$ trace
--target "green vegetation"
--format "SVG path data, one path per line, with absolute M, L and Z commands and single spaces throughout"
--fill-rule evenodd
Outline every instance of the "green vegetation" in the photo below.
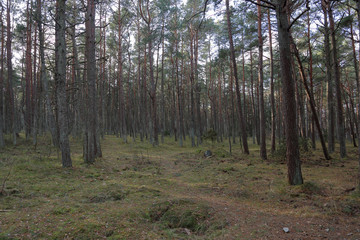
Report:
M 36 150 L 22 135 L 17 146 L 8 145 L 0 154 L 0 180 L 4 187 L 0 200 L 0 239 L 206 239 L 219 239 L 300 238 L 304 236 L 314 240 L 318 236 L 329 237 L 339 233 L 338 237 L 357 238 L 360 234 L 360 228 L 357 224 L 360 220 L 360 195 L 350 189 L 354 187 L 357 172 L 356 149 L 350 149 L 348 158 L 340 160 L 336 153 L 331 161 L 323 160 L 321 150 L 311 151 L 303 156 L 303 171 L 305 184 L 298 186 L 288 186 L 286 179 L 286 165 L 272 156 L 268 161 L 262 161 L 258 156 L 258 146 L 250 145 L 250 156 L 242 155 L 239 144 L 234 144 L 231 157 L 226 150 L 228 146 L 223 143 L 205 143 L 202 147 L 190 148 L 190 142 L 185 142 L 183 148 L 167 136 L 163 145 L 153 147 L 147 142 L 136 141 L 125 144 L 122 139 L 107 135 L 102 144 L 104 157 L 98 160 L 92 165 L 83 164 L 80 139 L 71 139 L 73 166 L 72 170 L 61 168 L 61 161 L 55 148 L 51 145 L 48 137 L 41 137 Z M 203 153 L 209 149 L 214 153 L 212 158 L 204 158 Z M 291 232 L 283 236 L 282 227 L 289 227 Z

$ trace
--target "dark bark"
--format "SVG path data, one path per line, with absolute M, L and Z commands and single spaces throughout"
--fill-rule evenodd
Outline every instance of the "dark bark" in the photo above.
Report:
M 358 125 L 358 130 L 357 134 L 358 138 L 358 154 L 359 152 L 358 160 L 359 164 L 358 169 L 358 180 L 357 178 L 358 186 L 358 192 L 360 192 L 360 112 L 358 111 L 357 119 Z M 357 14 L 358 20 L 357 18 L 358 26 L 359 30 L 360 30 L 360 0 L 357 0 L 356 6 L 357 8 Z M 360 109 L 360 80 L 358 77 L 357 81 L 358 80 L 356 84 L 357 84 L 357 89 L 358 97 L 357 108 Z M 360 49 L 358 49 L 359 53 L 359 58 L 360 56 Z M 359 36 L 360 36 L 360 32 L 359 31 Z M 359 59 L 359 63 L 360 65 L 360 61 Z M 360 66 L 358 69 L 360 70 Z M 360 43 L 359 44 L 360 46 Z
M 154 76 L 153 51 L 153 38 L 151 26 L 152 22 L 152 18 L 151 14 L 149 10 L 149 1 L 146 2 L 146 13 L 142 11 L 142 6 L 141 1 L 139 1 L 139 5 L 140 13 L 147 26 L 148 42 L 148 54 L 150 81 L 150 91 L 151 107 L 152 111 L 151 112 L 152 132 L 153 138 L 152 143 L 154 146 L 159 144 L 158 137 L 157 115 L 157 103 L 156 88 L 156 84 Z
M 161 65 L 161 143 L 164 143 L 164 139 L 165 123 L 165 102 L 164 83 L 164 73 L 165 65 L 164 67 L 165 51 L 165 38 L 164 33 L 165 23 L 165 19 L 163 19 L 162 30 L 162 46 Z
M 340 145 L 340 154 L 341 158 L 347 157 L 346 156 L 345 133 L 344 125 L 342 100 L 341 93 L 341 87 L 340 72 L 338 59 L 337 48 L 336 34 L 335 29 L 335 24 L 333 16 L 333 10 L 329 3 L 328 6 L 328 11 L 330 27 L 331 39 L 332 55 L 334 74 L 335 85 L 336 107 L 337 126 L 338 138 Z
M 190 31 L 190 87 L 190 98 L 191 110 L 190 114 L 191 118 L 190 131 L 190 135 L 192 147 L 195 147 L 195 133 L 196 129 L 195 112 L 195 108 L 194 89 L 194 63 L 194 52 L 193 48 L 194 36 L 193 30 L 191 25 L 189 29 Z
M 201 116 L 201 105 L 200 100 L 201 86 L 199 81 L 198 72 L 198 60 L 199 36 L 199 29 L 195 29 L 194 48 L 194 64 L 195 84 L 195 88 L 196 92 L 195 96 L 196 106 L 196 113 L 197 121 L 196 125 L 197 125 L 196 131 L 197 139 L 197 145 L 201 144 L 201 137 L 203 134 Z
M 269 41 L 269 45 L 270 65 L 270 92 L 271 112 L 271 151 L 273 154 L 276 148 L 276 111 L 275 107 L 274 88 L 274 64 L 273 60 L 272 39 L 272 33 L 270 17 L 270 12 L 269 8 L 267 12 L 268 14 L 268 23 Z
M 308 44 L 309 64 L 309 69 L 310 91 L 310 95 L 313 96 L 313 60 L 311 43 L 310 28 L 310 15 L 309 11 L 307 17 L 308 29 L 307 36 Z M 316 149 L 315 129 L 315 117 L 316 111 L 315 114 L 313 112 L 311 119 L 311 134 L 312 148 L 315 149 Z M 321 129 L 319 126 L 318 130 L 321 131 Z M 313 109 L 312 106 L 311 109 Z M 324 146 L 323 149 L 324 151 Z
M 45 106 L 47 119 L 48 127 L 49 127 L 52 138 L 53 145 L 57 147 L 59 146 L 58 135 L 58 130 L 56 126 L 55 118 L 53 110 L 52 110 L 50 97 L 49 95 L 48 80 L 45 63 L 45 59 L 44 48 L 45 50 L 44 41 L 44 37 L 43 26 L 41 10 L 42 3 L 41 0 L 37 0 L 37 11 L 40 12 L 38 19 L 39 38 L 40 60 L 41 63 L 40 68 L 40 77 L 42 85 L 42 89 L 44 96 Z
M 87 109 L 85 130 L 84 153 L 84 161 L 89 164 L 94 163 L 96 158 L 101 151 L 101 147 L 99 150 L 99 144 L 97 144 L 97 136 L 96 138 L 97 130 L 97 112 L 96 89 L 96 70 L 95 47 L 95 4 L 94 0 L 87 0 L 86 27 L 86 73 L 87 85 L 88 93 L 86 101 L 87 105 Z
M 69 112 L 68 107 L 66 89 L 66 43 L 65 38 L 66 26 L 65 22 L 66 16 L 66 0 L 56 0 L 56 13 L 55 18 L 56 22 L 55 29 L 55 79 L 57 102 L 57 106 L 59 137 L 59 144 L 62 155 L 62 167 L 72 167 L 72 162 L 70 154 L 70 146 L 68 136 L 69 132 L 68 127 Z
M 124 142 L 127 142 L 126 133 L 125 109 L 124 98 L 124 88 L 123 71 L 122 67 L 123 63 L 122 58 L 122 24 L 121 5 L 121 1 L 119 0 L 118 7 L 118 33 L 119 37 L 118 42 L 118 91 L 118 102 L 119 110 L 118 108 L 119 119 L 119 123 L 118 121 L 119 126 L 119 130 L 120 134 L 124 140 Z
M 319 120 L 316 112 L 316 108 L 313 94 L 311 90 L 308 85 L 305 73 L 305 71 L 302 64 L 298 50 L 296 46 L 292 37 L 291 36 L 291 41 L 293 45 L 293 49 L 299 66 L 300 72 L 300 76 L 302 79 L 310 105 L 314 122 L 317 128 L 319 137 L 321 142 L 323 153 L 326 160 L 330 160 L 331 159 L 326 147 L 325 140 L 323 136 Z
M 3 101 L 4 96 L 3 92 L 4 86 L 4 44 L 5 40 L 4 36 L 5 28 L 2 16 L 4 16 L 4 11 L 2 7 L 0 20 L 1 22 L 1 44 L 0 67 L 0 114 L 0 149 L 4 147 L 5 146 L 4 142 L 4 138 L 3 134 L 4 130 L 4 107 L 3 109 L 4 99 Z
M 183 145 L 183 138 L 184 140 L 183 133 L 184 129 L 183 118 L 182 103 L 182 99 L 181 86 L 182 82 L 180 80 L 179 73 L 178 46 L 178 36 L 177 29 L 176 27 L 174 31 L 175 45 L 175 76 L 176 80 L 177 100 L 177 122 L 178 120 L 177 126 L 179 134 L 178 133 L 179 144 L 181 148 Z M 176 26 L 178 21 L 177 16 L 177 12 L 176 10 L 175 16 L 175 20 Z
M 32 122 L 32 127 L 31 125 L 32 130 L 33 144 L 36 150 L 37 142 L 38 126 L 39 106 L 40 100 L 39 102 L 38 93 L 38 88 L 39 82 L 37 72 L 38 66 L 37 61 L 37 50 L 38 52 L 37 45 L 37 23 L 36 21 L 32 24 L 34 24 L 34 40 L 33 47 L 34 51 L 33 62 L 33 76 L 32 95 L 32 99 L 31 103 L 32 107 L 32 117 L 31 115 Z M 38 12 L 36 11 L 34 15 L 35 15 L 35 21 L 37 17 L 38 19 Z
M 258 70 L 259 92 L 259 106 L 260 128 L 260 156 L 263 160 L 267 160 L 266 145 L 266 130 L 265 111 L 264 100 L 263 73 L 263 40 L 262 36 L 261 19 L 261 8 L 258 4 L 257 8 L 258 24 L 258 45 L 259 55 Z M 257 3 L 260 4 L 260 0 L 257 0 Z
M 30 15 L 31 15 L 29 7 L 29 0 L 27 0 L 27 11 L 26 44 L 26 56 L 25 63 L 26 61 L 25 74 L 25 83 L 26 81 L 25 88 L 25 116 L 24 114 L 25 131 L 26 139 L 28 139 L 31 133 L 31 119 L 32 111 L 31 104 L 32 72 L 32 65 L 31 56 L 32 46 L 31 29 L 32 25 L 31 24 Z
M 286 0 L 278 0 L 276 6 L 276 11 L 278 30 L 278 37 L 280 57 L 281 75 L 282 82 L 283 102 L 284 122 L 286 141 L 286 148 L 287 146 L 286 156 L 288 168 L 288 181 L 290 185 L 298 185 L 303 183 L 298 141 L 298 135 L 296 123 L 296 113 L 295 90 L 295 83 L 293 77 L 291 63 L 290 37 L 288 20 L 287 15 L 287 9 L 289 2 Z
M 13 88 L 13 76 L 12 55 L 12 37 L 11 28 L 10 13 L 10 9 L 11 5 L 10 0 L 7 0 L 7 12 L 6 16 L 7 20 L 7 38 L 6 42 L 7 56 L 7 73 L 8 89 L 7 87 L 8 94 L 8 98 L 10 106 L 9 107 L 10 122 L 11 126 L 13 141 L 13 145 L 17 144 L 16 120 L 16 116 L 15 99 Z

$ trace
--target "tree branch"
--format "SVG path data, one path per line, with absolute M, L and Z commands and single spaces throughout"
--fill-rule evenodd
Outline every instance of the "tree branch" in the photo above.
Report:
M 259 4 L 253 0 L 246 0 L 246 1 L 251 3 L 265 8 L 269 8 L 274 10 L 276 9 L 275 5 L 270 2 L 265 0 L 262 0 L 260 1 L 266 4 Z
M 289 31 L 294 23 L 308 11 L 310 10 L 309 4 L 308 0 L 306 4 L 306 9 L 293 20 L 290 24 L 288 28 L 288 32 Z
M 188 19 L 187 20 L 188 23 L 190 21 L 198 15 L 202 13 L 205 14 L 207 7 L 207 3 L 208 5 L 209 0 L 205 0 L 205 2 L 204 9 L 198 12 L 193 15 Z

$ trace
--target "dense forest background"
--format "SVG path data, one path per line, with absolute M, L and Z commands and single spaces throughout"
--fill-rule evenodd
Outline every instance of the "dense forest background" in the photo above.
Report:
M 48 1 L 40 0 L 12 1 L 1 1 L 0 35 L 1 40 L 0 93 L 0 147 L 5 147 L 4 135 L 11 135 L 14 146 L 21 131 L 37 146 L 38 136 L 50 132 L 53 144 L 61 150 L 63 167 L 72 167 L 69 135 L 83 140 L 83 154 L 85 163 L 93 163 L 96 157 L 102 157 L 101 139 L 109 135 L 116 135 L 124 141 L 149 141 L 155 146 L 164 143 L 165 136 L 171 136 L 181 147 L 186 139 L 190 139 L 192 146 L 200 145 L 204 139 L 220 142 L 226 141 L 230 144 L 241 144 L 243 153 L 249 154 L 248 141 L 260 145 L 260 157 L 265 160 L 270 153 L 286 148 L 289 184 L 303 184 L 298 146 L 322 149 L 325 159 L 330 159 L 334 151 L 339 151 L 342 159 L 347 155 L 346 142 L 351 142 L 354 147 L 359 146 L 360 124 L 359 107 L 360 1 L 301 1 L 276 0 L 272 1 L 213 1 L 143 0 L 94 1 L 66 0 Z

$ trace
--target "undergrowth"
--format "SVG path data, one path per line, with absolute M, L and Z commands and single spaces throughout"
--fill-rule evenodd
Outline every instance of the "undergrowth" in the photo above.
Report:
M 21 134 L 17 147 L 8 143 L 5 149 L 0 150 L 0 183 L 4 186 L 0 196 L 0 239 L 98 239 L 102 238 L 115 239 L 231 239 L 231 237 L 260 238 L 268 235 L 273 229 L 256 229 L 259 220 L 268 218 L 263 213 L 271 214 L 272 218 L 311 217 L 349 217 L 360 219 L 360 204 L 359 195 L 354 191 L 349 191 L 355 183 L 357 164 L 355 152 L 345 160 L 334 160 L 328 165 L 320 163 L 322 151 L 309 149 L 309 154 L 301 156 L 306 159 L 303 164 L 304 184 L 300 186 L 288 186 L 286 176 L 286 166 L 281 159 L 284 155 L 284 145 L 279 144 L 277 150 L 266 162 L 259 159 L 259 146 L 250 144 L 250 155 L 243 155 L 240 144 L 233 144 L 231 156 L 227 143 L 208 142 L 192 149 L 190 141 L 185 141 L 182 148 L 169 137 L 164 138 L 166 143 L 154 148 L 150 143 L 140 141 L 125 143 L 119 138 L 112 136 L 106 136 L 102 143 L 104 157 L 97 159 L 94 165 L 83 164 L 81 142 L 77 139 L 71 139 L 73 169 L 62 169 L 58 151 L 51 145 L 48 136 L 40 137 L 36 150 Z M 206 150 L 211 150 L 212 156 L 207 158 L 203 155 Z M 242 222 L 242 215 L 246 216 L 246 223 Z

